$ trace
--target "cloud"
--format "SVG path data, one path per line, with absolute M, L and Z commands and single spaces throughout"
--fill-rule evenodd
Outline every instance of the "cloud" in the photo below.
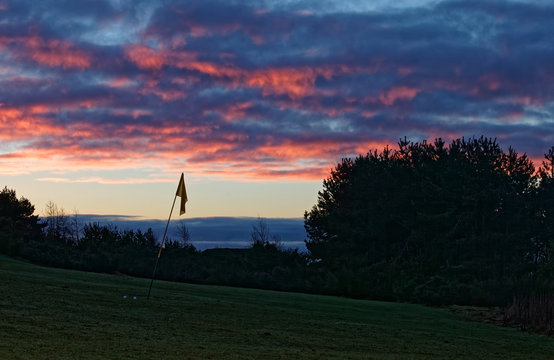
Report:
M 14 37 L 0 36 L 0 47 L 14 59 L 32 61 L 39 65 L 50 67 L 60 67 L 63 69 L 70 69 L 75 68 L 81 70 L 89 67 L 92 61 L 91 56 L 84 50 L 79 48 L 70 41 L 61 39 L 45 39 L 35 34 L 25 36 L 18 36 Z
M 146 167 L 159 174 L 184 169 L 199 175 L 246 179 L 321 179 L 332 165 L 344 157 L 392 144 L 405 135 L 414 140 L 436 137 L 450 138 L 485 134 L 499 139 L 538 160 L 554 142 L 551 120 L 554 108 L 554 44 L 552 40 L 554 6 L 538 2 L 497 1 L 428 1 L 421 3 L 407 1 L 393 8 L 377 2 L 368 13 L 366 4 L 329 2 L 324 12 L 311 1 L 282 2 L 277 5 L 264 2 L 212 1 L 133 2 L 133 7 L 123 2 L 55 2 L 1 1 L 2 20 L 0 30 L 0 174 L 24 173 L 55 168 L 96 169 Z M 82 181 L 137 181 L 96 179 L 84 176 Z M 42 181 L 63 181 L 57 177 L 43 176 Z
M 43 182 L 66 183 L 87 183 L 110 184 L 117 184 L 121 185 L 126 184 L 139 184 L 162 183 L 173 183 L 175 179 L 161 178 L 140 178 L 112 179 L 108 179 L 101 177 L 78 178 L 74 179 L 62 177 L 43 177 L 35 179 L 38 181 Z
M 398 100 L 411 100 L 417 95 L 420 90 L 412 88 L 405 86 L 397 86 L 399 87 L 394 87 L 385 91 L 381 94 L 379 98 L 384 105 L 391 106 Z

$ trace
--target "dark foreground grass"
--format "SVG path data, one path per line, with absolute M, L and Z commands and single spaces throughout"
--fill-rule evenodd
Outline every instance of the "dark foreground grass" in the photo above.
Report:
M 415 305 L 353 300 L 341 298 L 212 286 L 202 286 L 156 281 L 150 302 L 145 297 L 150 280 L 47 268 L 0 257 L 0 359 L 554 359 L 554 339 L 469 321 L 446 310 Z

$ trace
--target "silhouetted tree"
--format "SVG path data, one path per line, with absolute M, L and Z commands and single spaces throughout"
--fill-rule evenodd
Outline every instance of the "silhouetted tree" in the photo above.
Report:
M 264 218 L 258 217 L 256 224 L 252 226 L 250 234 L 251 247 L 265 247 L 270 246 L 278 248 L 282 247 L 280 237 L 276 234 L 272 234 L 266 221 Z
M 29 200 L 23 197 L 18 199 L 14 190 L 5 187 L 0 192 L 0 252 L 16 255 L 20 251 L 23 244 L 32 240 L 40 240 L 43 224 L 39 222 L 38 216 L 33 214 L 35 209 Z
M 64 243 L 68 243 L 72 242 L 72 237 L 71 235 L 72 231 L 71 227 L 70 220 L 64 209 L 53 202 L 49 201 L 46 205 L 45 210 L 46 220 L 45 235 L 49 241 L 58 241 Z
M 306 245 L 313 257 L 320 260 L 322 265 L 337 274 L 339 283 L 344 283 L 344 292 L 354 295 L 374 294 L 386 298 L 408 298 L 426 301 L 460 294 L 470 298 L 462 300 L 479 302 L 494 301 L 490 296 L 503 296 L 502 287 L 528 269 L 525 257 L 532 249 L 531 241 L 540 231 L 536 226 L 536 215 L 531 206 L 535 189 L 534 167 L 526 155 L 520 155 L 511 148 L 504 154 L 495 139 L 482 138 L 456 139 L 448 147 L 441 138 L 431 142 L 412 143 L 404 139 L 399 141 L 397 150 L 373 151 L 353 159 L 343 159 L 324 181 L 315 206 L 305 213 L 305 226 L 308 236 Z
M 554 246 L 554 147 L 551 147 L 545 155 L 541 167 L 538 172 L 539 174 L 535 194 L 532 204 L 533 218 L 535 221 L 534 227 L 538 230 L 536 235 L 533 239 L 534 249 L 530 254 L 530 259 L 537 267 L 545 264 L 543 270 L 543 279 L 554 279 L 554 257 L 552 253 Z M 554 284 L 549 280 L 553 288 L 549 290 L 554 290 Z
M 80 239 L 81 229 L 81 224 L 79 220 L 79 214 L 77 210 L 75 209 L 71 218 L 69 222 L 70 236 L 71 240 L 73 244 L 78 244 Z
M 190 233 L 187 226 L 184 220 L 181 220 L 177 223 L 176 228 L 177 242 L 179 243 L 181 247 L 186 247 L 191 245 L 190 242 Z
M 258 218 L 257 222 L 254 226 L 253 224 L 250 234 L 251 246 L 263 246 L 269 243 L 270 239 L 270 233 L 269 228 L 265 220 L 259 217 Z

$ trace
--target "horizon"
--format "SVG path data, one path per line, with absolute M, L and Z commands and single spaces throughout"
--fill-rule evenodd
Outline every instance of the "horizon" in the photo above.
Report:
M 277 235 L 284 249 L 297 249 L 302 252 L 307 251 L 304 241 L 307 235 L 303 226 L 304 222 L 303 218 L 269 218 L 247 217 L 210 217 L 188 218 L 175 216 L 171 218 L 168 228 L 167 239 L 177 240 L 180 224 L 184 223 L 190 233 L 190 242 L 197 249 L 201 251 L 213 248 L 246 248 L 251 246 L 250 232 L 258 223 L 259 219 L 263 219 L 271 235 Z M 146 232 L 147 228 L 151 228 L 158 242 L 161 242 L 168 219 L 146 219 L 133 216 L 123 215 L 68 214 L 67 214 L 68 217 L 76 216 L 82 230 L 83 225 L 96 223 L 102 226 L 114 226 L 121 231 L 129 230 Z M 47 217 L 39 217 L 44 220 Z
M 50 200 L 66 211 L 105 215 L 115 213 L 159 219 L 167 218 L 180 174 L 184 172 L 188 195 L 187 217 L 229 217 L 299 218 L 315 204 L 324 179 L 341 159 L 393 146 L 401 137 L 413 141 L 485 136 L 498 139 L 501 148 L 528 154 L 538 168 L 544 155 L 554 144 L 554 40 L 554 5 L 539 1 L 497 0 L 403 0 L 391 5 L 389 1 L 325 0 L 266 1 L 172 0 L 167 2 L 98 0 L 94 2 L 62 3 L 54 1 L 0 0 L 0 176 L 3 184 L 30 200 L 41 214 Z

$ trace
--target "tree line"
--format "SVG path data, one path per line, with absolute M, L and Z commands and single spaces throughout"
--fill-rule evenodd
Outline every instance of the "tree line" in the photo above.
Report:
M 304 214 L 307 253 L 283 249 L 264 223 L 258 223 L 250 234 L 252 245 L 249 249 L 212 249 L 199 252 L 189 243 L 171 240 L 160 261 L 159 276 L 168 280 L 256 287 L 341 295 L 353 297 L 438 304 L 506 305 L 518 294 L 547 293 L 553 290 L 554 261 L 552 256 L 554 233 L 554 147 L 549 150 L 538 169 L 525 154 L 519 154 L 511 147 L 505 152 L 494 138 L 456 138 L 448 144 L 442 140 L 415 142 L 401 139 L 395 149 L 387 148 L 340 161 L 325 179 L 315 206 Z M 151 231 L 120 230 L 114 227 L 87 223 L 81 231 L 73 232 L 71 220 L 56 219 L 58 210 L 51 206 L 49 215 L 44 222 L 34 215 L 34 206 L 25 198 L 17 198 L 14 190 L 5 188 L 0 194 L 0 251 L 9 255 L 23 257 L 42 264 L 86 270 L 128 274 L 149 277 L 151 273 L 158 241 Z
M 324 182 L 315 206 L 305 213 L 305 225 L 308 235 L 306 245 L 312 256 L 320 260 L 323 266 L 338 276 L 344 293 L 355 296 L 437 303 L 500 304 L 509 300 L 513 294 L 532 286 L 550 287 L 554 233 L 554 147 L 548 151 L 541 167 L 537 170 L 526 154 L 519 154 L 511 147 L 505 153 L 495 139 L 481 138 L 457 139 L 447 145 L 441 138 L 431 142 L 411 142 L 401 139 L 396 150 L 373 151 L 353 159 L 343 159 Z
M 77 217 L 69 216 L 52 202 L 47 203 L 45 211 L 47 216 L 42 219 L 34 214 L 34 206 L 24 197 L 18 198 L 15 191 L 6 187 L 0 191 L 0 253 L 28 260 L 41 265 L 106 273 L 124 274 L 142 277 L 151 277 L 160 242 L 150 227 L 147 231 L 119 229 L 115 226 L 96 223 L 79 224 Z M 306 270 L 307 256 L 295 250 L 284 249 L 281 245 L 279 236 L 271 232 L 266 222 L 260 218 L 252 227 L 250 234 L 246 234 L 250 239 L 251 247 L 244 249 L 211 249 L 200 252 L 190 243 L 188 230 L 183 223 L 178 224 L 178 238 L 166 238 L 156 277 L 167 280 L 206 284 L 216 284 L 295 291 L 321 292 L 318 280 L 307 280 L 310 276 Z

